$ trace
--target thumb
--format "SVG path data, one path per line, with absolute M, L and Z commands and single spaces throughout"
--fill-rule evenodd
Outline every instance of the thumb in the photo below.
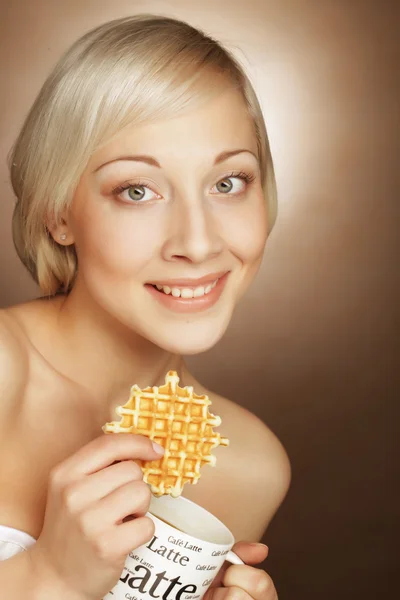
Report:
M 269 548 L 265 544 L 259 543 L 255 543 L 243 541 L 239 541 L 232 547 L 232 551 L 245 563 L 249 565 L 254 565 L 260 563 L 267 558 L 269 552 Z

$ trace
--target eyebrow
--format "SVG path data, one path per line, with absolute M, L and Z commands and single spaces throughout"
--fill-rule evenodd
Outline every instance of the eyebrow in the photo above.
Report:
M 98 167 L 93 171 L 94 173 L 98 171 L 104 167 L 114 162 L 121 161 L 132 161 L 143 162 L 155 167 L 161 168 L 160 164 L 154 157 L 146 155 L 128 155 L 115 158 L 104 163 Z M 248 149 L 235 149 L 237 150 L 224 151 L 219 154 L 215 159 L 213 165 L 214 166 L 222 162 L 235 155 L 246 152 L 252 154 L 258 162 L 258 157 L 255 153 Z

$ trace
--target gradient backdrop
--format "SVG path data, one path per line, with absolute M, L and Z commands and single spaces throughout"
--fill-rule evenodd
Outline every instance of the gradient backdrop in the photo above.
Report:
M 399 97 L 395 82 L 400 56 L 397 34 L 400 15 L 396 1 L 340 0 L 231 0 L 140 2 L 125 0 L 2 0 L 0 24 L 0 155 L 1 202 L 0 207 L 0 306 L 32 298 L 39 293 L 18 261 L 11 242 L 10 224 L 13 205 L 5 158 L 26 113 L 50 69 L 65 48 L 88 29 L 107 20 L 144 11 L 176 16 L 203 28 L 226 44 L 246 66 L 260 97 L 269 132 L 276 169 L 280 203 L 279 220 L 268 242 L 261 273 L 239 308 L 225 338 L 213 350 L 189 360 L 196 375 L 210 388 L 252 409 L 278 434 L 289 452 L 294 472 L 291 491 L 265 536 L 271 554 L 263 566 L 272 573 L 282 600 L 369 600 L 393 597 L 398 550 L 392 533 L 399 520 L 399 504 L 394 497 L 395 459 L 389 460 L 389 445 L 394 439 L 394 400 L 400 395 L 395 365 L 398 326 L 399 198 Z

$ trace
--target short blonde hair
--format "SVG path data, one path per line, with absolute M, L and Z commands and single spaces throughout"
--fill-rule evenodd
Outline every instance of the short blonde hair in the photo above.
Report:
M 151 120 L 175 116 L 184 110 L 194 108 L 231 86 L 241 91 L 254 124 L 258 146 L 262 183 L 267 203 L 270 230 L 275 222 L 277 207 L 275 176 L 264 119 L 256 94 L 242 67 L 230 52 L 209 36 L 185 22 L 164 16 L 141 14 L 107 22 L 87 32 L 63 54 L 43 85 L 27 116 L 8 157 L 12 186 L 17 200 L 13 217 L 13 239 L 19 256 L 46 296 L 69 291 L 72 287 L 78 267 L 75 247 L 58 245 L 46 228 L 50 218 L 56 224 L 72 201 L 77 184 L 92 153 L 125 127 Z

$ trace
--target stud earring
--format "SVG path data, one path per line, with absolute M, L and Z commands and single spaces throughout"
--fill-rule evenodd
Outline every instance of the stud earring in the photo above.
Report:
M 63 241 L 65 241 L 67 237 L 67 236 L 65 233 L 60 235 L 60 239 Z

